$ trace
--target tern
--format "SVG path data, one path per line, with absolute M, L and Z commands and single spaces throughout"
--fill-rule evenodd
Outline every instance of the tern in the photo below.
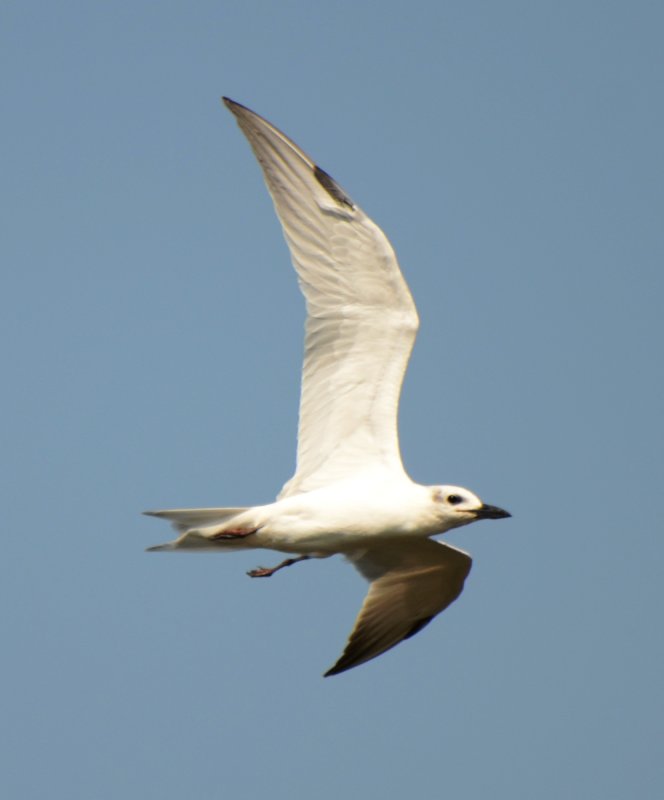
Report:
M 274 503 L 249 507 L 159 510 L 144 513 L 169 520 L 180 535 L 177 540 L 148 549 L 152 551 L 270 549 L 290 556 L 272 568 L 260 567 L 247 573 L 252 577 L 268 577 L 285 567 L 309 559 L 342 554 L 371 584 L 343 653 L 324 676 L 337 674 L 371 660 L 418 632 L 458 597 L 473 562 L 467 553 L 430 537 L 478 520 L 511 517 L 507 510 L 484 503 L 469 489 L 451 485 L 423 486 L 412 481 L 403 468 L 398 441 L 397 414 L 402 382 L 419 324 L 416 308 L 387 237 L 338 184 L 278 128 L 243 105 L 223 97 L 253 149 L 280 220 L 307 307 L 296 469 Z

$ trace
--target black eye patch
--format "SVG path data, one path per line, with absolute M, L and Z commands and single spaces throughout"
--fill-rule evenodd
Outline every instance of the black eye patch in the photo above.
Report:
M 457 505 L 463 502 L 463 498 L 459 495 L 455 494 L 452 494 L 447 497 L 447 502 L 452 505 Z

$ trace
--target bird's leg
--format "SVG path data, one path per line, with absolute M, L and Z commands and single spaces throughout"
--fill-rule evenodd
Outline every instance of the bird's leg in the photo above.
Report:
M 311 557 L 307 555 L 303 555 L 296 558 L 290 558 L 285 560 L 276 566 L 272 568 L 259 567 L 246 573 L 252 578 L 259 577 L 269 577 L 279 570 L 283 568 L 304 560 L 307 560 Z
M 211 539 L 216 540 L 230 539 L 243 538 L 257 532 L 259 528 L 240 528 L 234 529 L 226 529 L 210 537 Z

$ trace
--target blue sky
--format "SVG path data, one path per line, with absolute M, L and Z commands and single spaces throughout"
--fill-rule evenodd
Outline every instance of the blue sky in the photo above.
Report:
M 251 798 L 338 797 L 659 798 L 662 794 L 662 428 L 663 163 L 661 5 L 653 2 L 279 2 L 113 2 L 17 3 L 0 7 L 2 110 L 2 415 L 3 557 L 0 564 L 3 658 L 0 790 L 11 798 Z M 420 635 L 368 665 L 331 679 L 320 678 L 341 650 L 367 587 L 341 559 L 307 563 L 262 582 L 248 580 L 244 571 L 266 560 L 253 554 L 153 556 L 142 551 L 171 535 L 163 523 L 139 516 L 143 508 L 260 503 L 270 501 L 293 470 L 304 309 L 271 203 L 245 140 L 218 99 L 223 93 L 257 110 L 299 142 L 389 234 L 418 305 L 422 326 L 402 396 L 401 437 L 405 465 L 418 482 L 463 484 L 514 513 L 512 521 L 471 526 L 448 537 L 474 555 L 473 572 L 459 601 Z

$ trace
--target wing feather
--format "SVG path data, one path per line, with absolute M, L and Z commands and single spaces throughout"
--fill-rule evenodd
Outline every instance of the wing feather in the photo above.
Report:
M 369 549 L 348 557 L 365 578 L 372 582 L 342 656 L 325 675 L 329 676 L 342 672 L 374 658 L 420 631 L 438 614 L 450 605 L 460 594 L 472 563 L 470 556 L 463 551 L 434 540 L 426 539 L 414 541 L 410 540 Z
M 285 485 L 280 497 L 311 490 L 374 467 L 403 472 L 398 443 L 397 416 L 400 390 L 418 326 L 416 309 L 392 248 L 384 234 L 348 196 L 344 190 L 285 135 L 255 113 L 225 97 L 226 106 L 234 113 L 260 164 L 287 242 L 307 307 L 304 362 L 302 379 L 296 475 Z

